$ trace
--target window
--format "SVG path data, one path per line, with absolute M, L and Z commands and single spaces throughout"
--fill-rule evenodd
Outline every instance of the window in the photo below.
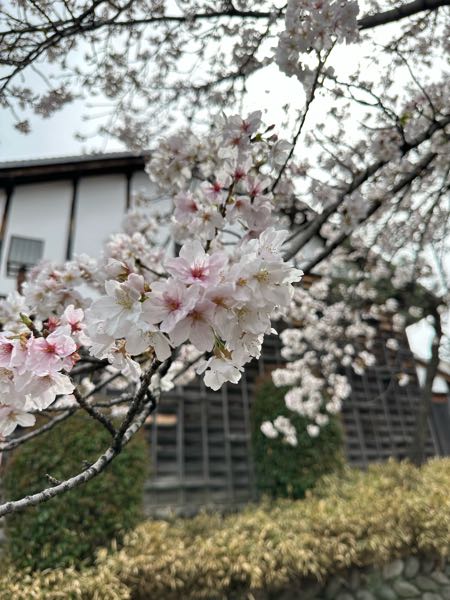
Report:
M 25 267 L 27 270 L 37 264 L 41 259 L 43 254 L 44 242 L 41 240 L 19 237 L 15 236 L 11 236 L 9 244 L 9 248 L 7 260 L 7 276 L 12 277 L 16 277 L 21 267 Z

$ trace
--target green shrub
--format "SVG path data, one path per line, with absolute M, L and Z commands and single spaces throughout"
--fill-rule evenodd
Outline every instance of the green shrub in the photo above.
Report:
M 144 482 L 148 463 L 148 453 L 144 438 L 138 435 L 107 468 L 103 473 L 86 484 L 38 506 L 10 516 L 6 522 L 9 558 L 20 568 L 42 569 L 93 562 L 96 548 L 106 545 L 114 539 L 119 540 L 124 532 L 135 526 L 141 517 Z M 48 485 L 46 474 L 60 480 L 77 474 L 86 462 L 93 462 L 108 446 L 111 440 L 110 434 L 96 422 L 84 415 L 75 415 L 59 426 L 21 446 L 16 450 L 7 466 L 3 482 L 6 498 L 15 499 L 36 492 Z
M 371 466 L 366 473 L 345 468 L 341 474 L 327 477 L 301 501 L 282 500 L 251 506 L 240 513 L 226 517 L 201 515 L 192 520 L 177 520 L 173 522 L 147 521 L 128 533 L 120 550 L 99 552 L 97 564 L 77 574 L 71 569 L 31 574 L 10 570 L 0 575 L 0 600 L 55 600 L 61 598 L 91 600 L 120 600 L 130 598 L 134 600 L 223 600 L 265 597 L 280 598 L 283 590 L 299 590 L 303 579 L 327 580 L 330 576 L 350 568 L 382 565 L 396 558 L 418 554 L 426 557 L 448 559 L 450 549 L 450 459 L 435 459 L 419 470 L 407 463 L 391 463 Z
M 312 438 L 306 433 L 306 427 L 309 421 L 286 408 L 284 397 L 288 388 L 276 388 L 271 380 L 265 380 L 257 388 L 251 411 L 252 439 L 257 485 L 260 491 L 273 497 L 303 498 L 307 490 L 313 487 L 322 475 L 341 469 L 344 463 L 343 452 L 343 436 L 341 426 L 337 417 L 330 418 L 329 424 L 323 427 L 318 437 Z M 297 432 L 298 445 L 293 447 L 285 443 L 281 438 L 269 439 L 260 430 L 261 424 L 267 420 L 272 421 L 279 415 L 289 417 Z

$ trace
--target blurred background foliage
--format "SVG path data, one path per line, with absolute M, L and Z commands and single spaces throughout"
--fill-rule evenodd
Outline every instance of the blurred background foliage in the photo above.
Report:
M 398 557 L 417 556 L 441 560 L 445 566 L 450 550 L 450 459 L 434 459 L 419 469 L 407 463 L 390 462 L 369 467 L 366 472 L 345 468 L 340 473 L 324 476 L 302 501 L 284 499 L 252 505 L 239 513 L 225 517 L 204 514 L 191 519 L 178 519 L 172 522 L 148 521 L 142 523 L 126 535 L 121 549 L 99 550 L 96 564 L 77 572 L 72 568 L 29 573 L 13 568 L 5 569 L 0 576 L 0 599 L 35 600 L 55 600 L 60 598 L 158 600 L 220 600 L 236 598 L 261 597 L 260 590 L 275 599 L 285 590 L 300 590 L 302 581 L 319 580 L 325 582 L 335 574 L 346 573 L 347 569 L 384 565 Z
M 323 475 L 342 470 L 344 464 L 343 433 L 339 417 L 331 417 L 329 423 L 321 428 L 319 436 L 314 438 L 307 433 L 306 428 L 310 420 L 292 412 L 285 405 L 284 397 L 289 388 L 276 388 L 270 377 L 259 382 L 251 409 L 251 420 L 252 440 L 257 488 L 262 494 L 266 494 L 273 498 L 284 497 L 295 499 L 304 497 L 307 490 L 311 489 Z M 298 445 L 294 447 L 283 441 L 282 436 L 271 440 L 263 434 L 260 429 L 262 423 L 267 420 L 272 421 L 279 415 L 289 417 L 297 432 Z
M 83 485 L 40 505 L 12 515 L 6 519 L 7 557 L 18 568 L 44 569 L 74 565 L 79 567 L 94 562 L 96 549 L 110 544 L 113 539 L 120 542 L 124 533 L 138 524 L 142 517 L 143 488 L 148 472 L 149 453 L 143 435 L 138 435 L 110 465 L 106 470 L 97 477 Z M 87 464 L 94 461 L 111 443 L 111 435 L 88 416 L 75 415 L 55 428 L 17 448 L 6 465 L 3 483 L 6 498 L 17 499 L 36 492 L 48 486 L 47 474 L 60 481 L 75 475 Z

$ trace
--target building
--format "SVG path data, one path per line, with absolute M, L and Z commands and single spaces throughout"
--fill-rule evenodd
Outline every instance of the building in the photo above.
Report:
M 129 208 L 136 193 L 150 191 L 150 181 L 144 170 L 145 158 L 127 153 L 115 153 L 101 156 L 84 156 L 5 163 L 0 164 L 0 296 L 5 296 L 16 288 L 17 273 L 21 266 L 30 267 L 43 259 L 61 263 L 76 254 L 86 253 L 94 256 L 98 255 L 104 241 L 110 233 L 119 230 L 124 213 Z
M 31 267 L 42 259 L 60 262 L 82 253 L 98 255 L 103 242 L 111 232 L 118 231 L 125 211 L 132 206 L 134 194 L 151 192 L 151 184 L 144 171 L 145 157 L 124 153 L 0 164 L 0 295 L 5 296 L 16 288 L 18 271 L 22 266 Z M 226 385 L 216 394 L 197 380 L 184 387 L 177 387 L 165 397 L 157 415 L 148 425 L 150 435 L 152 474 L 147 486 L 147 507 L 153 513 L 168 507 L 187 513 L 197 510 L 199 506 L 241 504 L 255 497 L 255 492 L 249 424 L 249 412 L 255 387 L 260 376 L 282 361 L 278 338 L 272 337 L 266 341 L 262 358 L 253 362 L 238 385 Z M 414 431 L 415 415 L 420 394 L 415 362 L 405 335 L 399 337 L 400 351 L 393 352 L 386 349 L 386 339 L 393 336 L 392 330 L 380 328 L 375 350 L 378 363 L 359 377 L 348 371 L 352 386 L 351 398 L 345 403 L 342 417 L 346 436 L 347 457 L 351 464 L 363 467 L 374 461 L 393 457 L 402 458 L 407 456 Z M 450 453 L 448 396 L 441 394 L 434 410 L 427 447 L 428 455 Z M 401 371 L 410 375 L 410 383 L 404 387 L 389 385 L 393 373 Z

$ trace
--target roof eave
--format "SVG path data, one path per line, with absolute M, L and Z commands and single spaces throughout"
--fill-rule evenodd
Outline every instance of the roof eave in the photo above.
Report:
M 22 184 L 69 179 L 75 179 L 79 177 L 98 175 L 130 173 L 139 170 L 143 170 L 150 154 L 115 153 L 110 155 L 96 155 L 43 160 L 17 163 L 0 164 L 0 187 L 12 187 Z

